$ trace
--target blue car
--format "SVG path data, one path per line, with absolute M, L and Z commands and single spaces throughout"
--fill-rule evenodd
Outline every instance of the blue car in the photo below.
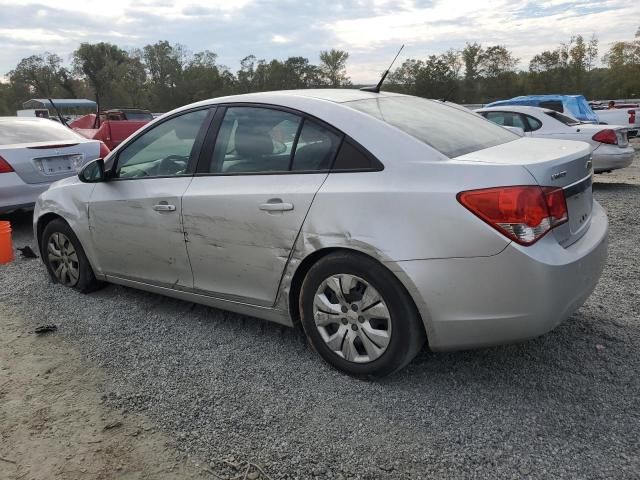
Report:
M 563 113 L 567 113 L 581 121 L 589 123 L 599 123 L 598 115 L 591 109 L 584 95 L 567 95 L 551 94 L 549 95 L 534 95 L 520 96 L 507 100 L 497 101 L 484 106 L 490 107 L 510 105 L 529 106 L 551 109 Z

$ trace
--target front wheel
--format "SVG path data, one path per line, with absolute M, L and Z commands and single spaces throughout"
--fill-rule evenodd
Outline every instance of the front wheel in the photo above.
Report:
M 57 282 L 81 292 L 86 293 L 96 290 L 104 284 L 97 280 L 81 245 L 73 231 L 66 222 L 61 219 L 55 219 L 46 225 L 41 238 L 41 249 L 43 260 L 52 279 Z
M 365 255 L 347 252 L 327 255 L 311 267 L 303 282 L 299 305 L 303 327 L 310 342 L 317 352 L 331 365 L 344 372 L 357 377 L 381 377 L 396 372 L 411 361 L 425 342 L 424 328 L 413 301 L 397 278 L 382 265 Z

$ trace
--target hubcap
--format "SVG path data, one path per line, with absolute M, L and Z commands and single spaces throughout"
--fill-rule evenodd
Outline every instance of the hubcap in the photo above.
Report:
M 76 285 L 79 279 L 79 266 L 78 257 L 74 247 L 70 240 L 62 233 L 56 232 L 50 236 L 47 246 L 47 256 L 49 264 L 57 280 L 65 286 L 72 287 Z
M 336 274 L 324 280 L 320 285 L 314 297 L 313 314 L 316 328 L 327 345 L 334 353 L 349 361 L 357 363 L 368 363 L 380 357 L 387 349 L 391 336 L 392 325 L 389 311 L 384 300 L 374 287 L 360 277 L 347 274 Z

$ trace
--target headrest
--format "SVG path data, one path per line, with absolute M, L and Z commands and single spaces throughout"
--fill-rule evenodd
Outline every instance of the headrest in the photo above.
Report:
M 235 134 L 235 147 L 236 151 L 240 157 L 251 158 L 272 154 L 274 150 L 274 144 L 269 134 L 269 128 L 253 125 L 245 125 L 239 124 L 236 129 Z

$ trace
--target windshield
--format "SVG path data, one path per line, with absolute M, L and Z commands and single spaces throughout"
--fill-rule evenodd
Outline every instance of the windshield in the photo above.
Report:
M 54 141 L 71 141 L 78 142 L 80 138 L 77 134 L 68 128 L 48 119 L 36 120 L 31 120 L 15 118 L 10 121 L 0 121 L 0 145 L 5 145 Z
M 396 127 L 432 147 L 448 157 L 452 158 L 472 152 L 512 141 L 521 138 L 515 134 L 477 115 L 463 109 L 448 105 L 440 102 L 417 97 L 393 96 L 347 102 L 343 104 L 365 113 Z
M 560 113 L 555 111 L 546 111 L 545 114 L 559 121 L 568 126 L 575 126 L 581 124 L 579 123 L 581 122 L 576 119 Z

